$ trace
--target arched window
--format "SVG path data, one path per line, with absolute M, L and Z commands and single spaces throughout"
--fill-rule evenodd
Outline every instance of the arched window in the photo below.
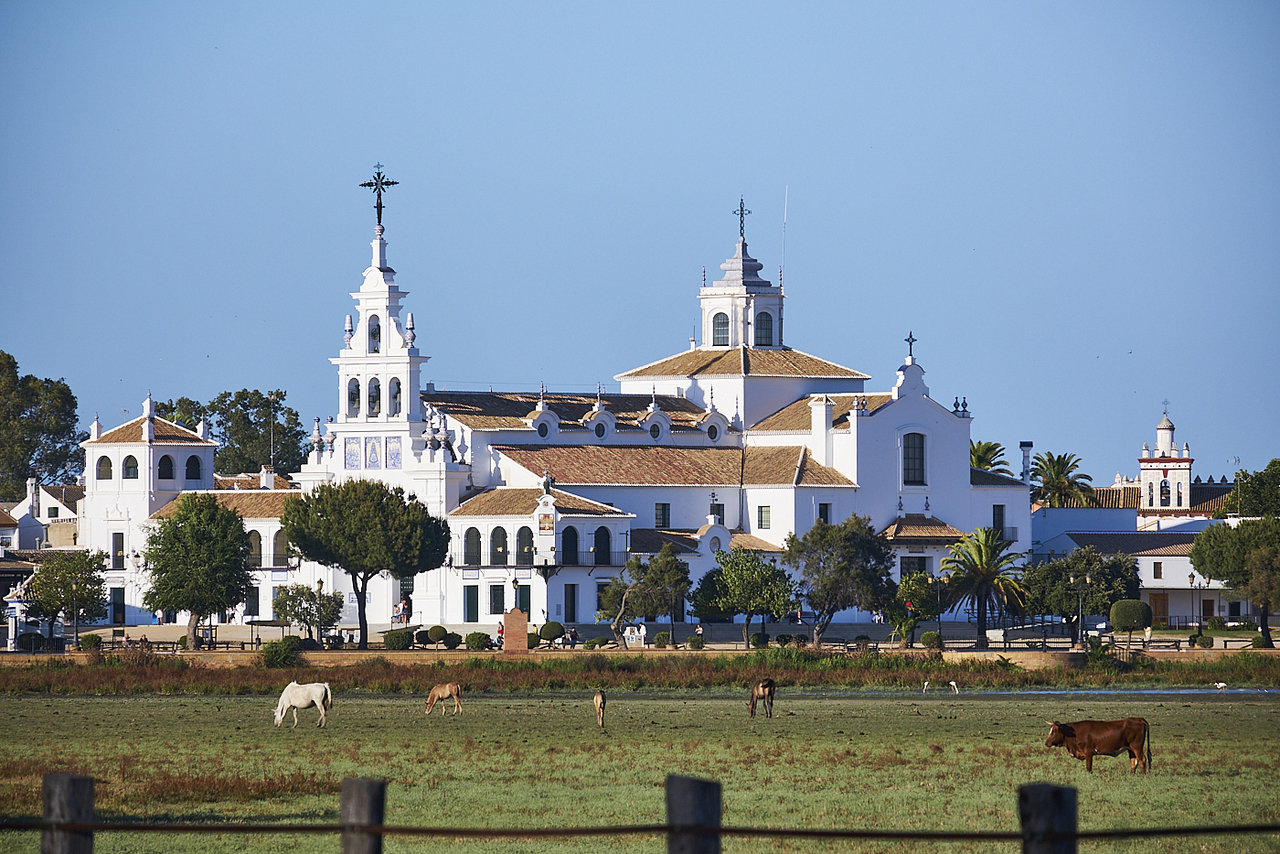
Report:
M 360 394 L 360 381 L 354 378 L 349 381 L 348 386 L 347 415 L 351 417 L 359 414 L 361 401 Z
M 463 563 L 467 565 L 479 565 L 481 561 L 481 534 L 477 528 L 472 527 L 467 529 L 464 536 L 464 542 Z
M 1176 507 L 1183 507 L 1183 486 L 1181 482 L 1178 482 L 1176 489 Z
M 1165 507 L 1169 506 L 1171 502 L 1171 495 L 1169 480 L 1165 479 L 1160 482 L 1160 506 Z
M 109 457 L 103 456 L 97 461 L 96 470 L 96 475 L 98 480 L 108 480 L 112 478 L 112 463 Z
M 712 323 L 712 330 L 713 346 L 729 346 L 729 319 L 727 314 L 721 312 L 713 316 Z
M 517 540 L 516 545 L 517 549 L 516 562 L 517 565 L 532 566 L 534 561 L 534 552 L 533 537 L 532 530 L 526 526 L 520 528 L 517 533 Z
M 401 413 L 401 384 L 398 378 L 393 378 L 389 381 L 388 388 L 388 414 L 395 417 Z
M 200 457 L 195 455 L 190 455 L 187 460 L 185 467 L 185 479 L 189 481 L 193 480 L 198 481 L 202 479 L 202 465 Z
M 611 561 L 612 557 L 611 552 L 611 534 L 607 527 L 601 526 L 595 532 L 593 549 L 594 559 L 593 563 L 597 566 L 607 566 L 612 565 Z
M 710 542 L 710 549 L 712 554 L 714 555 L 714 553 L 721 550 L 721 541 L 719 537 L 713 537 Z
M 579 534 L 575 527 L 570 526 L 563 529 L 560 554 L 560 564 L 570 566 L 575 566 L 579 564 Z
M 368 321 L 368 353 L 376 353 L 380 352 L 381 335 L 380 321 L 377 315 L 371 315 Z
M 262 567 L 262 549 L 261 536 L 258 531 L 249 531 L 249 549 L 248 564 L 252 567 Z
M 756 315 L 755 322 L 755 346 L 773 346 L 773 319 L 771 315 L 766 312 L 761 312 Z
M 122 479 L 138 479 L 139 475 L 139 469 L 137 460 L 134 456 L 130 455 L 124 459 L 122 467 Z
M 378 416 L 381 412 L 381 387 L 380 382 L 377 378 L 369 379 L 367 394 L 368 398 L 367 413 L 370 416 Z
M 490 565 L 500 566 L 508 564 L 508 539 L 506 531 L 502 528 L 496 528 L 491 532 L 490 543 Z
M 172 457 L 168 455 L 163 455 L 160 459 L 158 465 L 158 478 L 161 480 L 174 480 L 174 461 Z
M 272 565 L 276 567 L 284 567 L 288 565 L 288 541 L 283 530 L 278 530 L 273 537 L 273 546 Z
M 925 444 L 925 435 L 920 433 L 908 433 L 903 436 L 903 485 L 926 485 Z

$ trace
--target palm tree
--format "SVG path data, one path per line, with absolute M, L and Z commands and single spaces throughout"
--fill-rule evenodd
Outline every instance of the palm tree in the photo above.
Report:
M 1031 496 L 1032 501 L 1048 507 L 1059 508 L 1074 505 L 1091 506 L 1095 503 L 1090 475 L 1077 472 L 1082 462 L 1076 455 L 1068 453 L 1060 454 L 1045 452 L 1035 455 L 1032 462 L 1031 475 L 1033 487 Z
M 971 467 L 978 469 L 1009 476 L 1014 476 L 1004 456 L 1005 452 L 1003 445 L 997 442 L 975 441 L 971 440 L 970 447 Z
M 1026 591 L 1015 572 L 1021 555 L 1008 552 L 1013 543 L 1002 538 L 998 529 L 988 527 L 975 530 L 950 547 L 949 554 L 942 562 L 942 571 L 949 571 L 948 582 L 949 598 L 955 602 L 972 601 L 976 610 L 977 648 L 984 649 L 988 648 L 987 629 L 987 616 L 991 605 L 1009 611 L 1022 611 L 1026 597 Z

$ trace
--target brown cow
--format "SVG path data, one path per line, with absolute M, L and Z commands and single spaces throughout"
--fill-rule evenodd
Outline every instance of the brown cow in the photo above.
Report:
M 1130 718 L 1108 721 L 1083 721 L 1068 723 L 1047 721 L 1052 728 L 1046 742 L 1046 747 L 1064 746 L 1070 756 L 1085 760 L 1087 771 L 1091 772 L 1093 755 L 1117 756 L 1127 751 L 1130 757 L 1131 773 L 1139 768 L 1146 773 L 1151 763 L 1149 725 L 1145 718 Z
M 753 686 L 747 707 L 751 718 L 755 717 L 757 701 L 762 700 L 766 718 L 772 718 L 773 703 L 775 692 L 775 685 L 774 680 L 767 678 L 760 681 Z

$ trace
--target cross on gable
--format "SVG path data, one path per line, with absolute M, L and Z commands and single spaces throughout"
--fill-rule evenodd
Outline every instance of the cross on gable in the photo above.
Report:
M 381 225 L 383 207 L 382 195 L 389 187 L 397 185 L 398 181 L 388 180 L 382 171 L 383 165 L 378 162 L 375 166 L 375 174 L 372 180 L 363 183 L 358 186 L 372 189 L 376 196 L 375 208 L 377 215 L 377 225 Z
M 909 336 L 903 340 L 909 345 L 909 351 L 908 355 L 913 357 L 913 346 L 919 339 L 914 338 L 913 332 L 909 331 Z

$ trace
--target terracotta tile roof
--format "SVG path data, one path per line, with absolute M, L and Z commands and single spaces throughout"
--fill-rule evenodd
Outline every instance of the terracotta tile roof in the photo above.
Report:
M 6 551 L 7 557 L 14 561 L 35 564 L 41 563 L 53 555 L 72 553 L 86 553 L 88 549 L 10 549 Z
M 657 554 L 666 543 L 671 543 L 677 554 L 686 554 L 696 552 L 698 545 L 698 533 L 693 531 L 631 528 L 630 552 L 641 554 Z
M 1141 499 L 1141 490 L 1139 486 L 1132 485 L 1123 486 L 1095 487 L 1093 491 L 1095 503 L 1091 505 L 1086 505 L 1076 501 L 1071 502 L 1067 507 L 1077 509 L 1088 507 L 1093 507 L 1105 509 L 1135 509 L 1139 506 Z
M 811 419 L 809 403 L 810 397 L 801 398 L 762 420 L 751 428 L 756 431 L 808 432 L 811 426 Z M 851 415 L 855 406 L 865 399 L 868 413 L 872 413 L 891 402 L 893 395 L 885 393 L 874 394 L 853 394 L 829 395 L 834 405 L 831 428 L 836 429 L 847 429 Z
M 77 509 L 78 502 L 84 498 L 85 492 L 85 487 L 77 485 L 45 485 L 41 488 L 53 498 L 73 511 Z
M 610 485 L 726 486 L 755 485 L 828 485 L 853 486 L 852 482 L 838 471 L 813 462 L 804 448 L 799 446 L 734 448 L 651 446 L 512 446 L 494 446 L 500 452 L 517 464 L 534 473 L 548 472 L 559 484 Z
M 935 517 L 909 513 L 895 519 L 883 532 L 888 539 L 895 543 L 923 545 L 949 545 L 965 537 L 965 532 L 959 530 Z
M 529 516 L 533 514 L 543 493 L 542 488 L 512 488 L 500 487 L 482 492 L 467 500 L 448 515 L 452 516 Z M 553 489 L 552 494 L 556 499 L 556 508 L 561 515 L 605 517 L 609 516 L 624 517 L 632 515 L 605 504 L 581 497 L 562 490 Z
M 869 375 L 822 359 L 800 351 L 787 348 L 773 349 L 757 349 L 744 347 L 725 350 L 698 349 L 681 352 L 615 376 L 615 379 L 646 377 L 751 376 L 809 377 L 869 379 Z
M 155 512 L 150 518 L 155 519 L 167 518 L 176 512 L 178 501 L 183 495 L 192 494 L 202 495 L 207 494 L 214 495 L 220 506 L 234 510 L 244 519 L 266 519 L 279 518 L 282 514 L 285 502 L 291 498 L 297 498 L 301 493 L 297 490 L 231 490 L 184 493 Z
M 1102 555 L 1126 554 L 1132 556 L 1187 556 L 1196 536 L 1195 532 L 1066 532 L 1067 536 L 1081 548 L 1092 546 Z
M 159 417 L 153 417 L 153 442 L 165 444 L 192 444 L 216 446 L 216 442 L 200 438 L 198 434 L 179 425 Z M 83 444 L 127 443 L 142 442 L 142 423 L 146 417 L 140 416 L 132 421 L 104 433 L 97 439 L 89 440 Z
M 214 473 L 214 488 L 218 490 L 253 490 L 260 489 L 260 475 L 247 473 L 232 475 L 222 475 Z M 272 489 L 285 490 L 298 488 L 285 477 L 277 473 L 272 473 Z
M 975 468 L 971 468 L 970 486 L 990 486 L 1001 487 L 1024 486 L 1023 482 L 1017 477 L 995 473 L 990 471 Z
M 739 531 L 732 531 L 731 535 L 730 548 L 741 548 L 752 551 L 771 553 L 779 553 L 783 550 L 778 546 L 751 534 Z
M 1233 499 L 1235 483 L 1231 482 L 1225 482 L 1215 484 L 1201 483 L 1192 483 L 1190 490 L 1190 497 L 1191 511 L 1197 514 L 1212 515 L 1218 510 L 1224 507 L 1229 507 Z
M 17 526 L 17 520 L 12 517 L 9 513 L 4 510 L 0 510 L 0 527 L 8 528 Z
M 433 391 L 421 393 L 423 403 L 473 429 L 528 429 L 528 420 L 535 416 L 539 394 L 484 392 L 451 392 Z M 618 422 L 620 429 L 632 429 L 649 415 L 648 408 L 655 400 L 659 409 L 671 419 L 673 430 L 695 429 L 705 415 L 703 408 L 683 397 L 656 395 L 602 395 L 600 403 Z M 581 428 L 592 413 L 596 400 L 595 395 L 547 394 L 543 396 L 547 407 L 558 417 L 562 431 Z

